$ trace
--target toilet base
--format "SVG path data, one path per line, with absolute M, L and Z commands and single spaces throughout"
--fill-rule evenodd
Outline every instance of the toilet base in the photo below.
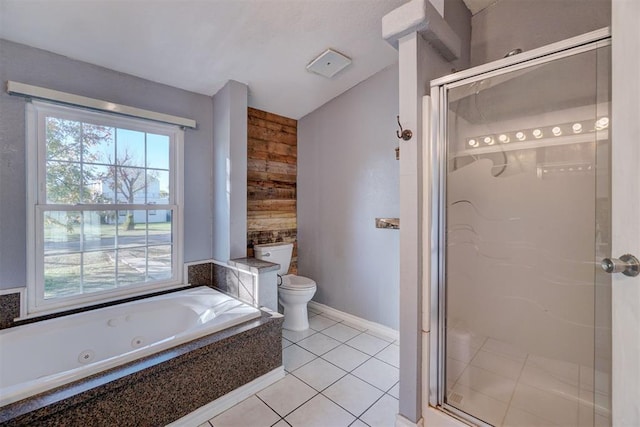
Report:
M 307 307 L 307 303 L 299 304 L 284 304 L 280 301 L 284 309 L 284 318 L 283 329 L 294 331 L 303 331 L 309 329 L 309 324 L 308 320 Z

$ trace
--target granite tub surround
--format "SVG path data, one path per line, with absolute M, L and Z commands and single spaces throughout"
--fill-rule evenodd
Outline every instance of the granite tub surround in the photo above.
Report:
M 253 272 L 260 274 L 279 270 L 279 265 L 274 263 L 262 260 L 252 257 L 244 257 L 230 260 L 229 264 L 240 268 L 244 268 L 248 269 Z
M 20 316 L 20 293 L 16 292 L 14 293 L 0 294 L 0 329 L 5 329 L 14 326 L 14 320 Z
M 156 426 L 165 425 L 182 417 L 204 405 L 249 382 L 282 366 L 281 333 L 283 319 L 280 315 L 263 312 L 261 317 L 225 330 L 195 340 L 147 357 L 3 407 L 0 416 L 0 426 L 22 426 L 27 425 L 50 426 Z
M 210 261 L 205 261 L 194 264 L 187 264 L 187 283 L 188 283 L 194 286 L 206 286 L 213 287 L 213 265 Z

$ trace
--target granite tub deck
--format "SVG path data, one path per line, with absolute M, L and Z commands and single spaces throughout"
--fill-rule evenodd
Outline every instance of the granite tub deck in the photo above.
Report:
M 103 372 L 63 386 L 8 405 L 0 409 L 0 426 L 22 426 L 26 425 L 55 426 L 163 426 L 184 416 L 200 407 L 281 366 L 282 362 L 281 333 L 283 318 L 263 311 L 261 317 Z

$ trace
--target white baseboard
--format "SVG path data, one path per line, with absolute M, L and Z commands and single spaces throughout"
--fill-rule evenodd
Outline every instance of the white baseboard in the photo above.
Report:
M 399 414 L 396 415 L 395 427 L 423 427 L 424 425 L 423 418 L 419 418 L 421 419 L 419 421 L 415 423 L 409 420 L 403 416 Z
M 281 366 L 260 377 L 201 407 L 181 418 L 167 425 L 166 427 L 190 427 L 197 426 L 205 422 L 254 394 L 285 377 L 284 367 Z
M 307 306 L 319 312 L 325 313 L 329 315 L 348 322 L 360 327 L 364 328 L 388 338 L 398 340 L 399 336 L 398 331 L 386 326 L 370 321 L 358 317 L 338 310 L 314 301 L 310 301 Z

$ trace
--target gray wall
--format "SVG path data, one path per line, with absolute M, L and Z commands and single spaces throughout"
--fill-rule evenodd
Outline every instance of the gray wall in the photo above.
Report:
M 470 60 L 470 43 L 472 31 L 471 24 L 472 15 L 462 0 L 446 0 L 444 3 L 444 17 L 446 22 L 462 41 L 462 46 L 461 57 L 449 64 L 450 68 L 460 71 L 469 68 Z M 425 93 L 430 94 L 430 87 L 427 87 Z
M 314 279 L 319 287 L 313 300 L 359 317 L 398 329 L 399 231 L 375 228 L 375 217 L 399 217 L 399 163 L 395 158 L 394 148 L 399 144 L 395 134 L 398 109 L 398 66 L 394 65 L 382 71 L 299 120 L 298 127 L 298 274 Z
M 189 92 L 74 60 L 45 51 L 0 39 L 0 79 L 4 88 L 0 94 L 0 289 L 26 286 L 26 228 L 25 161 L 25 99 L 8 95 L 4 87 L 7 80 L 11 80 L 156 111 L 196 119 L 199 128 L 185 130 L 185 207 L 184 262 L 212 258 L 212 187 L 211 183 L 213 102 L 210 97 Z
M 499 59 L 513 49 L 520 48 L 526 51 L 588 32 L 608 26 L 611 21 L 611 0 L 498 0 L 497 2 L 474 15 L 472 19 L 471 66 L 473 66 Z
M 230 81 L 213 96 L 213 201 L 213 234 L 216 238 L 213 243 L 213 258 L 222 261 L 246 256 L 247 214 L 247 113 L 248 89 L 246 85 L 235 81 Z

